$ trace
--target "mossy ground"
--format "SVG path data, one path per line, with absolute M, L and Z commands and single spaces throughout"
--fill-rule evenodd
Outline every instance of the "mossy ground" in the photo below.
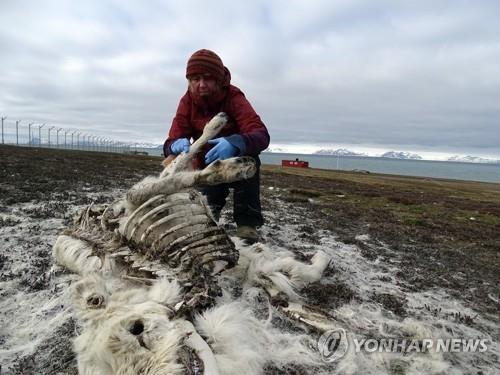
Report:
M 416 290 L 437 287 L 447 288 L 454 295 L 466 300 L 477 310 L 493 313 L 500 307 L 494 300 L 499 298 L 500 272 L 500 184 L 375 174 L 312 169 L 284 168 L 277 166 L 263 166 L 262 185 L 285 189 L 288 195 L 285 200 L 307 207 L 311 216 L 319 217 L 323 227 L 338 234 L 340 239 L 348 243 L 355 243 L 366 250 L 366 257 L 384 256 L 354 238 L 361 234 L 369 234 L 372 241 L 386 244 L 400 257 L 402 272 L 397 276 L 410 282 Z
M 445 287 L 491 312 L 499 308 L 488 295 L 498 299 L 500 279 L 500 184 L 337 171 L 313 169 L 288 168 L 266 165 L 262 167 L 262 197 L 268 210 L 272 205 L 268 187 L 282 188 L 285 193 L 282 199 L 305 208 L 309 216 L 318 219 L 321 227 L 337 234 L 343 242 L 359 244 L 367 257 L 383 256 L 354 238 L 360 234 L 369 234 L 372 240 L 388 245 L 401 256 L 403 271 L 399 276 L 406 279 L 411 278 L 416 289 L 435 287 Z M 58 199 L 62 195 L 74 196 L 75 204 L 90 188 L 94 191 L 107 191 L 117 188 L 127 188 L 144 176 L 158 173 L 162 159 L 158 157 L 5 146 L 0 146 L 0 197 L 3 205 L 34 201 Z M 425 270 L 426 277 L 416 277 L 414 269 Z

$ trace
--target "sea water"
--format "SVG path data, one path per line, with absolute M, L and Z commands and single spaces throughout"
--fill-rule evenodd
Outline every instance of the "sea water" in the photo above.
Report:
M 309 162 L 309 166 L 313 168 L 350 171 L 351 170 L 362 170 L 377 173 L 400 175 L 430 177 L 463 180 L 467 180 L 500 183 L 500 164 L 487 164 L 454 162 L 419 160 L 408 160 L 373 157 L 343 157 L 316 155 L 282 154 L 280 153 L 261 153 L 261 160 L 263 164 L 281 165 L 281 159 L 294 160 L 298 158 Z

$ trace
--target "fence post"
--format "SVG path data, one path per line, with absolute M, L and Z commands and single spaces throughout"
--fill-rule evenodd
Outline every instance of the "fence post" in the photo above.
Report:
M 4 144 L 4 121 L 7 117 L 6 115 L 5 117 L 1 117 L 2 134 L 2 144 Z
M 54 126 L 53 126 L 49 128 L 48 131 L 48 147 L 49 149 L 51 145 L 50 140 L 50 134 L 51 130 L 52 130 L 56 127 Z
M 42 147 L 41 131 L 41 129 L 46 125 L 45 123 L 43 124 L 38 126 L 39 128 L 39 147 Z
M 31 130 L 31 126 L 35 124 L 34 123 L 30 123 L 28 124 L 29 132 L 29 147 L 32 147 L 32 139 Z
M 2 144 L 4 144 L 4 121 L 7 117 L 6 115 L 5 117 L 1 117 L 2 129 Z
M 16 120 L 16 146 L 20 145 L 19 144 L 18 130 L 19 122 L 22 120 Z
M 56 132 L 56 148 L 59 148 L 59 132 L 64 129 L 60 128 L 58 128 Z

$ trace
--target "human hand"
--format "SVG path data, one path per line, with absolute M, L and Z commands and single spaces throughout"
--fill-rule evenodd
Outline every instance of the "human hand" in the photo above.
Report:
M 216 160 L 224 160 L 230 158 L 239 154 L 239 149 L 231 144 L 226 138 L 222 137 L 207 141 L 209 144 L 216 145 L 208 151 L 205 157 L 205 164 L 209 164 Z
M 188 139 L 186 138 L 180 138 L 173 142 L 170 146 L 170 150 L 173 154 L 177 155 L 181 153 L 182 152 L 188 152 L 190 147 L 190 143 Z

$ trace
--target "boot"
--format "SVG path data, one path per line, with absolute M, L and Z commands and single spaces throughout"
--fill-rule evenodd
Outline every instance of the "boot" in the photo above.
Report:
M 257 231 L 255 227 L 244 225 L 238 226 L 235 236 L 239 237 L 244 240 L 244 242 L 248 244 L 252 244 L 258 242 L 259 240 L 259 236 Z

